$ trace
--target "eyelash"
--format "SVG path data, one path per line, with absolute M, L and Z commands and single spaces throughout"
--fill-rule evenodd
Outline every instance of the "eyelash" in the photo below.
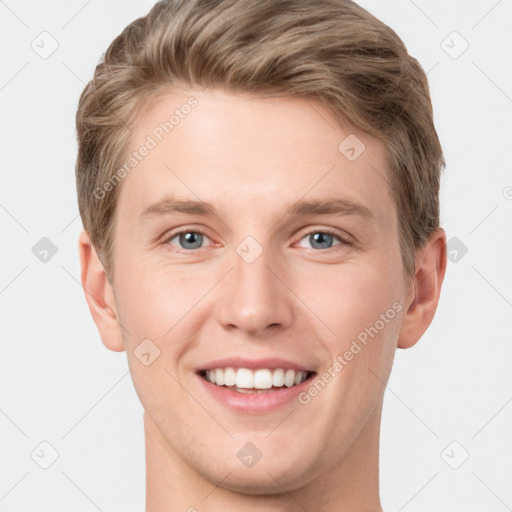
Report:
M 310 231 L 305 233 L 299 240 L 300 241 L 306 237 L 313 234 L 317 233 L 328 234 L 339 240 L 340 244 L 335 245 L 331 247 L 324 249 L 319 249 L 311 248 L 317 252 L 323 252 L 328 250 L 333 249 L 339 245 L 345 245 L 349 246 L 353 244 L 346 238 L 342 236 L 336 231 L 334 229 L 326 228 L 321 229 L 314 229 Z M 195 229 L 188 229 L 175 232 L 165 238 L 164 243 L 166 245 L 171 245 L 170 241 L 176 237 L 181 234 L 190 233 L 194 233 L 202 235 L 209 239 L 208 235 L 202 231 Z M 177 249 L 183 252 L 190 253 L 198 250 L 205 247 L 200 247 L 195 249 L 188 249 L 179 248 Z

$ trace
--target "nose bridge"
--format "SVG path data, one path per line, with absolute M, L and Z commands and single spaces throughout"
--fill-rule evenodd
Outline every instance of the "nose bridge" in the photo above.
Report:
M 292 312 L 289 293 L 274 275 L 278 264 L 271 249 L 261 244 L 253 237 L 246 237 L 236 248 L 232 261 L 234 269 L 230 273 L 229 284 L 222 295 L 218 304 L 218 320 L 226 328 L 236 328 L 253 334 L 260 333 L 268 327 L 287 326 L 292 322 Z

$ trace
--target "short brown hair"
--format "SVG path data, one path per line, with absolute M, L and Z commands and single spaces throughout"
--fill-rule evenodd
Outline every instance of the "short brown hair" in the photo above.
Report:
M 105 267 L 108 276 L 113 277 L 112 252 L 116 205 L 120 187 L 114 187 L 99 199 L 95 191 L 111 179 L 121 163 L 130 141 L 130 134 L 141 108 L 151 99 L 172 88 L 218 88 L 235 93 L 247 93 L 262 97 L 294 96 L 318 100 L 341 121 L 345 119 L 385 143 L 389 162 L 389 182 L 397 208 L 403 265 L 408 275 L 414 275 L 414 255 L 439 225 L 439 197 L 440 175 L 445 163 L 440 143 L 435 129 L 427 76 L 417 60 L 409 55 L 404 44 L 394 31 L 351 0 L 166 0 L 157 3 L 147 15 L 132 22 L 114 39 L 81 95 L 76 118 L 78 145 L 76 172 L 79 209 L 83 224 Z

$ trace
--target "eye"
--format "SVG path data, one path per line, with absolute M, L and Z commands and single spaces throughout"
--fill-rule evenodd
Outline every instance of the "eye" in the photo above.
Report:
M 312 249 L 328 249 L 336 245 L 344 244 L 348 244 L 348 241 L 343 238 L 339 235 L 331 231 L 327 230 L 319 230 L 311 232 L 301 239 L 301 242 L 306 239 Z M 304 247 L 308 247 L 307 245 L 305 246 L 300 243 L 299 242 L 299 246 Z M 334 243 L 336 239 L 339 243 Z
M 166 242 L 173 245 L 177 245 L 172 241 L 177 240 L 177 244 L 183 249 L 187 250 L 191 250 L 196 249 L 201 247 L 205 239 L 208 240 L 208 237 L 202 233 L 195 231 L 183 231 L 174 235 Z
M 333 231 L 327 230 L 316 230 L 310 232 L 299 241 L 299 246 L 302 247 L 325 250 L 338 245 L 350 245 L 349 241 Z M 205 234 L 198 231 L 187 230 L 173 234 L 166 242 L 166 243 L 188 251 L 203 247 L 204 242 L 210 240 Z M 308 243 L 311 245 L 304 245 L 304 241 Z

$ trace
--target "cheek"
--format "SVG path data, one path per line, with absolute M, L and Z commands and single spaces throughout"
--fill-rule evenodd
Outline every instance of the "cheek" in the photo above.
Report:
M 118 308 L 120 322 L 126 329 L 124 338 L 127 357 L 136 391 L 144 408 L 157 418 L 165 416 L 164 406 L 170 397 L 182 396 L 182 390 L 175 379 L 180 379 L 175 365 L 181 358 L 190 343 L 190 333 L 187 329 L 187 322 L 198 299 L 197 280 L 178 275 L 172 269 L 162 270 L 150 265 L 146 267 L 139 262 L 135 262 L 130 271 L 119 275 L 118 293 L 119 297 Z M 144 352 L 150 354 L 146 365 L 143 356 Z
M 206 293 L 210 285 L 208 279 L 205 283 L 192 272 L 185 273 L 182 269 L 177 269 L 172 267 L 158 268 L 158 264 L 154 265 L 147 265 L 142 262 L 129 262 L 124 262 L 124 268 L 118 273 L 119 281 L 117 285 L 118 309 L 121 322 L 125 322 L 128 330 L 134 336 L 161 339 L 193 308 L 202 295 Z
M 315 279 L 295 283 L 297 294 L 329 331 L 324 339 L 334 349 L 343 349 L 346 344 L 360 335 L 363 340 L 366 330 L 376 326 L 378 332 L 395 333 L 402 301 L 402 287 L 399 274 L 395 269 L 385 265 L 366 265 L 356 263 L 348 265 L 332 266 L 328 272 L 316 274 Z M 384 321 L 380 318 L 384 314 Z
M 385 257 L 370 265 L 354 264 L 346 267 L 340 266 L 316 281 L 315 292 L 309 291 L 309 303 L 315 306 L 315 311 L 330 330 L 323 335 L 322 341 L 329 354 L 332 364 L 322 380 L 330 380 L 332 375 L 331 400 L 344 402 L 359 422 L 359 415 L 364 415 L 376 405 L 382 396 L 384 386 L 392 366 L 404 306 L 402 304 L 400 268 L 387 264 Z M 341 414 L 348 414 L 345 408 Z M 319 291 L 319 286 L 323 288 L 323 293 Z

